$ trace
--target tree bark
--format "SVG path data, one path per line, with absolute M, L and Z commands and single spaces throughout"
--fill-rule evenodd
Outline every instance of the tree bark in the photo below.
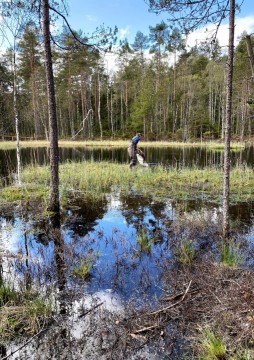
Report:
M 230 0 L 229 30 L 228 56 L 228 64 L 226 90 L 226 108 L 225 131 L 225 135 L 224 164 L 224 173 L 223 196 L 223 235 L 226 240 L 229 236 L 229 205 L 230 183 L 230 151 L 231 129 L 232 103 L 232 93 L 233 71 L 234 47 L 235 7 L 235 0 Z
M 43 20 L 43 38 L 45 57 L 45 64 L 47 85 L 48 103 L 49 125 L 50 153 L 50 189 L 49 210 L 53 212 L 59 212 L 60 208 L 59 199 L 59 159 L 58 136 L 58 129 L 56 109 L 55 91 L 53 71 L 52 60 L 51 46 L 50 41 L 50 36 L 49 5 L 48 0 L 42 0 Z

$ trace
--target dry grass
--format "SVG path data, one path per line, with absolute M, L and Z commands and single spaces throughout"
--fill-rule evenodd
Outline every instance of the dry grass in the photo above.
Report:
M 169 141 L 148 141 L 142 140 L 140 144 L 143 147 L 205 147 L 217 149 L 223 149 L 224 147 L 223 142 L 205 141 L 207 142 L 191 142 Z M 81 141 L 63 140 L 59 140 L 59 147 L 127 147 L 130 140 L 129 139 L 123 140 L 113 140 L 109 139 L 107 140 L 87 140 Z M 36 147 L 34 148 L 43 147 L 49 147 L 49 141 L 43 140 L 32 140 L 30 141 L 20 141 L 20 146 L 24 148 L 31 147 Z M 0 144 L 0 149 L 16 149 L 16 141 L 2 141 Z M 231 142 L 231 148 L 238 149 L 244 148 L 245 144 L 238 142 Z

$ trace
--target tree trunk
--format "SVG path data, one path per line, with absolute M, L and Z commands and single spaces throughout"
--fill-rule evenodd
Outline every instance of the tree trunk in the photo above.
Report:
M 20 187 L 21 183 L 21 167 L 20 152 L 20 148 L 19 127 L 19 122 L 17 106 L 17 76 L 16 71 L 17 73 L 16 64 L 16 42 L 14 39 L 13 58 L 13 105 L 15 122 L 16 140 L 16 147 L 17 167 L 17 182 Z
M 45 64 L 47 85 L 48 103 L 49 125 L 50 151 L 50 189 L 49 210 L 53 212 L 59 212 L 60 208 L 59 199 L 59 159 L 58 136 L 58 130 L 56 110 L 55 90 L 53 72 L 51 47 L 50 40 L 49 5 L 48 0 L 42 0 L 43 20 L 43 38 L 45 57 Z
M 103 134 L 101 118 L 101 107 L 100 109 L 101 105 L 100 103 L 101 99 L 100 101 L 101 93 L 101 86 L 100 82 L 99 71 L 98 72 L 98 79 L 97 77 L 98 83 L 98 110 L 97 108 L 98 112 L 98 118 L 100 130 L 100 137 L 102 141 L 103 137 Z
M 254 77 L 254 55 L 252 46 L 251 41 L 250 35 L 246 35 L 246 39 L 248 55 L 250 61 L 250 65 L 252 74 L 252 77 Z
M 230 0 L 229 30 L 228 60 L 227 80 L 226 89 L 226 108 L 225 131 L 225 135 L 224 164 L 224 173 L 223 196 L 223 235 L 225 239 L 229 237 L 229 204 L 230 182 L 230 153 L 231 127 L 232 105 L 232 93 L 233 71 L 234 47 L 235 8 L 235 0 Z

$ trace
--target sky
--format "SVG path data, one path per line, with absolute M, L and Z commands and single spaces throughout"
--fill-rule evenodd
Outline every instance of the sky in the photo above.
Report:
M 75 30 L 82 30 L 85 34 L 92 33 L 98 26 L 103 25 L 114 28 L 116 25 L 118 28 L 118 38 L 122 40 L 126 37 L 131 45 L 138 30 L 149 36 L 149 26 L 154 26 L 164 20 L 166 23 L 167 17 L 166 11 L 159 15 L 149 12 L 149 7 L 144 0 L 66 0 L 69 10 L 68 20 L 71 26 Z M 241 13 L 236 15 L 236 20 L 235 35 L 236 43 L 239 36 L 245 31 L 250 34 L 254 32 L 254 0 L 242 0 Z M 204 39 L 206 35 L 203 29 L 190 35 L 186 44 L 192 46 Z M 221 27 L 218 34 L 218 38 L 221 46 L 225 46 L 228 41 L 228 26 L 225 22 Z

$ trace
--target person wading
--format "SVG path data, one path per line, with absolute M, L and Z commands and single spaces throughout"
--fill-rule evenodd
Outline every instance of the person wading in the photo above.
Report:
M 137 154 L 140 154 L 144 159 L 144 153 L 139 149 L 137 145 L 140 140 L 142 136 L 142 134 L 141 133 L 137 133 L 131 140 L 131 141 L 128 147 L 128 152 L 130 159 L 130 163 L 129 165 L 130 169 L 137 164 Z

